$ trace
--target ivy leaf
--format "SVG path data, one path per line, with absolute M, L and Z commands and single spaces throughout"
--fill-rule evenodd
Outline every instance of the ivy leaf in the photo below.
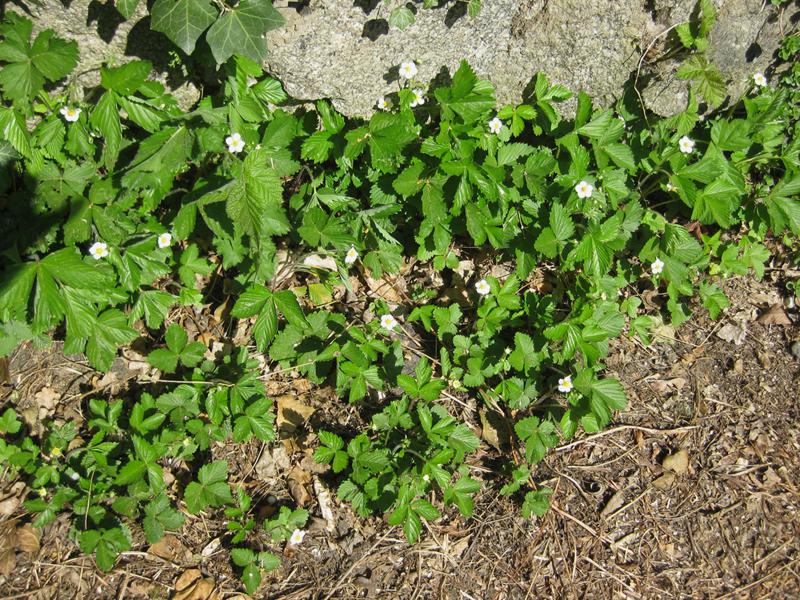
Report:
M 126 20 L 130 18 L 134 13 L 139 4 L 140 0 L 116 0 L 114 5 L 117 10 Z
M 415 17 L 413 12 L 408 8 L 403 5 L 392 10 L 389 16 L 388 22 L 390 26 L 402 30 L 406 28 L 415 22 Z
M 151 28 L 164 34 L 187 54 L 191 54 L 194 50 L 197 40 L 208 27 L 217 19 L 218 11 L 210 0 L 156 0 L 151 9 Z
M 239 54 L 257 62 L 262 62 L 266 59 L 267 51 L 264 35 L 267 31 L 281 27 L 284 23 L 284 19 L 269 0 L 241 0 L 235 8 L 226 12 L 211 26 L 206 34 L 206 39 L 217 63 L 222 64 L 234 54 Z

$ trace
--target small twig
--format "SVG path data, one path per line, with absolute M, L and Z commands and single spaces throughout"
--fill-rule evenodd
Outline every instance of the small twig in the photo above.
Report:
M 634 430 L 656 435 L 674 435 L 687 432 L 699 428 L 699 426 L 688 426 L 670 429 L 657 429 L 633 425 L 623 425 L 601 432 L 562 446 L 555 448 L 555 451 L 562 452 L 582 444 L 594 441 L 595 439 L 623 431 Z

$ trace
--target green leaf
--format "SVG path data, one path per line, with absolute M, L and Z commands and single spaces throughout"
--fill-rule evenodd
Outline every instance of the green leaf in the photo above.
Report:
M 134 13 L 139 4 L 140 0 L 115 0 L 115 6 L 118 11 L 126 20 L 130 18 Z
M 103 150 L 103 159 L 105 164 L 108 168 L 112 167 L 116 160 L 122 143 L 122 130 L 115 93 L 112 91 L 108 91 L 103 94 L 92 112 L 90 119 L 91 124 L 100 131 L 104 143 Z
M 253 150 L 243 163 L 241 176 L 227 198 L 226 210 L 231 219 L 247 233 L 261 242 L 272 235 L 286 233 L 289 229 L 289 223 L 283 207 L 283 184 L 274 169 L 268 166 L 261 152 Z
M 725 99 L 727 95 L 727 88 L 724 78 L 717 68 L 713 65 L 701 54 L 694 54 L 683 63 L 676 73 L 677 77 L 683 79 L 691 79 L 696 91 L 714 108 L 718 107 Z
M 700 286 L 700 296 L 704 307 L 707 308 L 712 319 L 716 319 L 724 308 L 730 307 L 730 302 L 723 292 L 718 286 L 701 281 Z
M 210 28 L 206 34 L 206 39 L 217 63 L 221 64 L 234 54 L 239 54 L 257 62 L 263 62 L 267 56 L 267 50 L 264 35 L 267 31 L 281 27 L 284 23 L 284 19 L 273 7 L 269 0 L 241 0 L 235 8 L 224 12 Z
M 101 85 L 108 90 L 113 91 L 120 95 L 127 96 L 134 94 L 146 80 L 152 70 L 152 65 L 149 61 L 135 60 L 115 68 L 105 67 L 101 67 Z
M 528 492 L 525 497 L 522 508 L 522 513 L 525 518 L 529 518 L 533 515 L 540 516 L 544 516 L 550 507 L 550 500 L 553 490 L 545 486 L 534 491 Z
M 151 28 L 164 34 L 187 54 L 191 54 L 199 37 L 217 19 L 218 11 L 210 0 L 156 0 L 151 9 Z
M 800 235 L 800 201 L 797 197 L 800 193 L 800 174 L 787 174 L 771 190 L 765 201 L 772 228 L 773 234 L 780 235 L 787 227 L 796 235 Z
M 389 16 L 388 22 L 391 27 L 395 27 L 401 30 L 406 28 L 415 22 L 414 13 L 408 8 L 404 6 L 393 8 Z
M 108 309 L 96 318 L 93 325 L 93 330 L 86 347 L 86 354 L 91 365 L 101 371 L 108 371 L 115 357 L 118 347 L 130 343 L 139 336 L 138 332 L 129 327 L 127 317 L 122 311 L 115 309 Z
M 527 461 L 532 464 L 536 464 L 543 459 L 548 448 L 552 448 L 557 444 L 558 440 L 554 424 L 550 421 L 541 421 L 535 415 L 521 420 L 516 423 L 515 428 L 516 433 L 525 444 Z
M 78 59 L 78 48 L 75 41 L 68 42 L 55 36 L 53 29 L 47 29 L 38 34 L 31 46 L 30 40 L 32 29 L 31 21 L 14 13 L 6 13 L 6 22 L 0 28 L 0 34 L 4 38 L 0 43 L 0 59 L 7 63 L 0 71 L 0 85 L 6 98 L 17 104 L 29 101 L 43 88 L 45 80 L 54 82 L 64 77 L 76 67 Z
M 227 461 L 219 460 L 201 467 L 198 474 L 198 481 L 191 481 L 185 491 L 184 498 L 188 509 L 191 513 L 196 514 L 208 507 L 218 507 L 227 504 L 233 504 L 233 498 L 227 480 Z

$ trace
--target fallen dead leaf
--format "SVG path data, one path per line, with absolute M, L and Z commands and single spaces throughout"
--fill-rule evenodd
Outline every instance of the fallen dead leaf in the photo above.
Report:
M 611 497 L 603 508 L 600 514 L 604 517 L 613 513 L 617 510 L 622 507 L 624 503 L 625 495 L 623 490 L 617 490 Z
M 301 425 L 315 412 L 314 408 L 307 405 L 298 400 L 296 396 L 292 395 L 284 395 L 276 398 L 277 406 L 277 423 L 278 429 L 291 433 Z
M 680 391 L 687 383 L 686 379 L 681 377 L 670 378 L 672 379 L 660 380 L 652 380 L 650 383 L 654 390 L 663 395 L 669 392 L 676 391 Z
M 665 490 L 671 487 L 675 480 L 675 474 L 671 472 L 666 472 L 655 480 L 653 481 L 652 485 L 658 489 Z
M 167 534 L 160 540 L 148 548 L 147 552 L 153 555 L 174 563 L 183 563 L 191 560 L 191 553 L 180 541 L 176 536 Z
M 689 455 L 687 450 L 682 449 L 664 458 L 662 464 L 663 468 L 676 474 L 681 475 L 687 472 L 689 463 Z
M 742 344 L 745 340 L 747 331 L 745 323 L 738 324 L 728 323 L 716 332 L 717 337 L 725 341 L 734 343 L 737 346 Z
M 184 572 L 178 579 L 175 584 L 175 593 L 171 600 L 219 600 L 219 595 L 215 590 L 215 583 L 213 579 L 209 578 L 202 578 L 202 573 L 197 569 L 191 569 Z
M 499 413 L 495 411 L 488 411 L 482 408 L 479 412 L 482 427 L 481 434 L 482 438 L 495 448 L 501 451 L 510 448 L 511 433 L 511 429 L 507 420 Z
M 209 557 L 217 551 L 221 544 L 221 538 L 214 538 L 207 544 L 203 548 L 201 552 L 201 556 L 205 558 Z
M 332 256 L 322 257 L 316 254 L 309 254 L 303 261 L 304 266 L 314 268 L 325 269 L 331 271 L 337 271 L 337 265 L 335 260 Z
M 782 304 L 773 304 L 763 313 L 756 319 L 757 322 L 763 324 L 791 325 L 793 323 L 788 316 L 784 307 Z
M 311 502 L 312 498 L 307 488 L 307 484 L 311 483 L 312 479 L 310 474 L 298 465 L 295 465 L 288 475 L 288 485 L 291 495 L 300 506 L 306 506 Z
M 288 454 L 286 450 L 283 446 L 277 446 L 270 451 L 268 450 L 264 451 L 255 466 L 255 471 L 258 477 L 263 481 L 269 481 L 279 476 L 291 469 L 291 462 Z
M 15 512 L 22 502 L 21 497 L 25 490 L 25 483 L 18 480 L 10 489 L 6 495 L 4 495 L 0 501 L 0 516 L 9 516 Z
M 49 387 L 42 387 L 34 396 L 34 401 L 38 408 L 38 414 L 40 419 L 50 416 L 54 411 L 56 404 L 61 397 L 61 394 Z
M 326 523 L 326 530 L 330 532 L 335 531 L 336 523 L 333 511 L 333 504 L 330 493 L 323 483 L 315 476 L 313 479 L 313 485 L 321 513 Z
M 40 547 L 40 533 L 30 524 L 26 524 L 16 529 L 16 545 L 17 549 L 23 552 L 33 554 L 37 554 Z

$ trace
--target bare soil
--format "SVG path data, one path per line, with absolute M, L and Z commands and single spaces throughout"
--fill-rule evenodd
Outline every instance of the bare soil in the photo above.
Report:
M 303 545 L 284 551 L 282 568 L 267 576 L 256 598 L 283 599 L 380 598 L 384 599 L 663 598 L 800 598 L 800 431 L 800 362 L 788 350 L 800 333 L 796 315 L 780 311 L 782 282 L 737 278 L 724 283 L 732 307 L 716 322 L 699 314 L 676 331 L 664 328 L 651 347 L 625 337 L 614 342 L 607 364 L 610 374 L 621 378 L 631 402 L 607 431 L 566 442 L 541 463 L 534 477 L 555 489 L 552 509 L 544 518 L 522 519 L 518 499 L 501 497 L 493 473 L 499 453 L 487 445 L 472 472 L 487 482 L 470 520 L 451 510 L 429 527 L 415 547 L 406 544 L 400 531 L 379 518 L 359 519 L 328 490 L 329 476 L 310 461 L 315 426 L 333 421 L 356 427 L 361 420 L 357 410 L 334 401 L 331 392 L 291 379 L 269 383 L 282 411 L 283 443 L 221 446 L 214 455 L 227 460 L 256 502 L 255 511 L 261 519 L 282 503 L 305 505 L 313 516 Z M 0 566 L 12 556 L 17 565 L 0 580 L 0 598 L 56 599 L 215 598 L 244 597 L 224 547 L 225 523 L 220 515 L 190 518 L 182 530 L 157 548 L 148 548 L 140 533 L 111 573 L 100 573 L 69 537 L 66 517 L 45 528 L 37 551 L 26 551 L 0 546 Z M 123 393 L 132 362 L 120 360 L 112 376 L 101 376 L 80 361 L 63 356 L 56 346 L 49 350 L 20 349 L 8 364 L 9 378 L 0 391 L 0 409 L 11 401 L 36 413 L 44 402 L 59 419 L 80 417 L 81 403 L 90 395 Z M 11 503 L 24 492 L 0 481 L 0 539 L 28 517 Z M 182 594 L 175 590 L 200 573 L 210 581 L 206 590 L 196 583 Z M 475 411 L 465 410 L 460 415 L 480 427 Z M 321 503 L 333 511 L 325 520 Z

